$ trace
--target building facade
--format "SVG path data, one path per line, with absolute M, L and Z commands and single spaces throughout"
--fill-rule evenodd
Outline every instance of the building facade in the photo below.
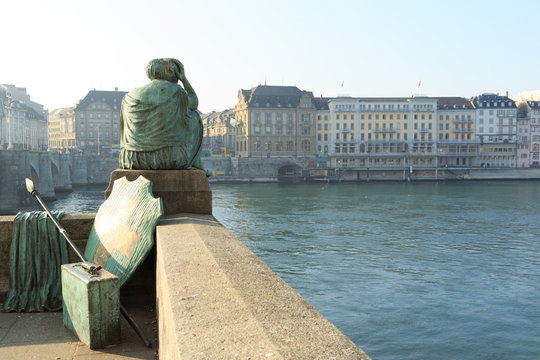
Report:
M 95 90 L 89 91 L 85 97 L 77 103 L 74 109 L 74 129 L 75 137 L 74 146 L 77 152 L 86 154 L 87 155 L 114 156 L 120 151 L 120 116 L 122 100 L 126 93 L 115 89 L 115 91 L 105 91 Z
M 437 153 L 439 157 L 439 166 L 480 166 L 475 162 L 479 153 L 479 146 L 475 136 L 475 119 L 476 113 L 473 104 L 469 99 L 458 97 L 437 97 L 438 109 L 438 118 Z
M 530 167 L 530 140 L 531 142 L 530 133 L 530 116 L 529 109 L 526 102 L 520 102 L 517 107 L 517 157 L 516 159 L 518 168 L 526 168 Z
M 316 139 L 315 127 L 316 111 L 312 92 L 303 91 L 294 86 L 265 86 L 260 85 L 249 90 L 239 90 L 238 95 L 238 102 L 234 110 L 236 122 L 235 131 L 235 155 L 243 157 L 275 157 L 308 156 L 313 157 L 315 153 Z
M 517 143 L 517 108 L 515 102 L 506 96 L 500 96 L 496 94 L 486 93 L 471 99 L 476 111 L 476 137 L 480 143 L 479 151 L 480 153 L 477 159 L 481 166 L 490 167 L 516 167 Z
M 235 156 L 235 120 L 234 115 L 235 113 L 233 109 L 229 109 L 219 112 L 213 112 L 201 115 L 201 118 L 203 126 L 203 138 L 202 149 L 201 151 L 203 156 L 219 155 L 222 156 Z
M 519 104 L 518 111 L 519 116 L 518 120 L 527 119 L 528 121 L 528 136 L 525 140 L 529 141 L 525 144 L 524 139 L 522 144 L 524 152 L 524 146 L 527 145 L 529 153 L 529 165 L 532 167 L 540 167 L 540 101 L 524 101 Z
M 436 124 L 437 112 L 437 99 L 419 96 L 414 96 L 409 98 L 360 98 L 344 97 L 332 98 L 328 100 L 329 115 L 328 136 L 331 142 L 328 148 L 328 153 L 331 167 L 368 167 L 435 166 L 437 130 Z M 322 111 L 316 119 L 325 119 Z M 324 123 L 320 124 L 324 130 Z
M 5 149 L 43 151 L 47 151 L 47 112 L 42 105 L 32 101 L 26 91 L 26 88 L 17 87 L 13 85 L 3 84 L 0 88 L 0 146 Z
M 62 153 L 71 153 L 77 150 L 77 146 L 75 114 L 75 107 L 63 108 L 55 109 L 49 113 L 49 149 L 52 151 Z

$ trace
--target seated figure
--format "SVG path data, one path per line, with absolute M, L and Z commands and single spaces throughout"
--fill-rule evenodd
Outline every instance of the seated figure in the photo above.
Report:
M 195 167 L 201 169 L 200 152 L 202 141 L 202 124 L 200 116 L 197 110 L 198 98 L 186 77 L 182 63 L 176 59 L 165 58 L 151 60 L 147 66 L 147 74 L 151 82 L 128 93 L 123 99 L 121 114 L 121 150 L 119 158 L 119 167 L 125 169 L 152 170 L 180 170 Z M 183 87 L 177 84 L 179 80 L 183 83 Z

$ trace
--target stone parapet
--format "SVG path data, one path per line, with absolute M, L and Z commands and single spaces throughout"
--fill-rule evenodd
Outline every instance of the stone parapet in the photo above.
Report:
M 152 189 L 154 197 L 161 197 L 163 202 L 164 212 L 166 214 L 185 213 L 212 214 L 212 193 L 207 181 L 205 172 L 201 170 L 139 170 L 117 169 L 111 173 L 109 185 L 105 194 L 105 198 L 108 198 L 112 190 L 113 184 L 116 179 L 126 176 L 128 180 L 133 181 L 140 176 L 144 176 L 148 180 L 152 181 Z
M 156 229 L 157 265 L 156 278 L 159 333 L 159 358 L 166 359 L 370 359 L 367 355 L 342 333 L 236 238 L 213 217 L 208 215 L 179 214 L 163 217 Z

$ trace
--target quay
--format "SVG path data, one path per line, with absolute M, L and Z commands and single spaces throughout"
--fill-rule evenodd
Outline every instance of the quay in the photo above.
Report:
M 130 328 L 122 323 L 122 344 L 95 351 L 90 350 L 63 327 L 60 313 L 32 313 L 28 314 L 0 313 L 0 359 L 32 358 L 113 359 L 122 358 L 169 359 L 370 359 L 368 356 L 236 238 L 210 214 L 181 213 L 162 217 L 156 229 L 156 251 L 137 272 L 123 295 L 129 294 L 126 306 L 134 315 L 148 337 L 155 337 L 156 350 L 145 348 Z M 0 303 L 5 299 L 9 276 L 9 253 L 14 216 L 0 216 Z M 62 224 L 78 246 L 83 249 L 96 214 L 68 214 L 62 218 Z M 142 293 L 156 293 L 149 301 L 132 300 Z M 150 290 L 141 288 L 139 284 L 150 285 Z M 71 261 L 76 261 L 75 254 L 70 253 Z

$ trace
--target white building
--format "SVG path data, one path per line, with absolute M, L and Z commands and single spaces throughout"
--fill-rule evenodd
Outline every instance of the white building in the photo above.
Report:
M 480 157 L 479 161 L 485 166 L 490 167 L 516 167 L 517 143 L 517 111 L 515 102 L 506 96 L 500 96 L 496 94 L 489 93 L 485 93 L 471 99 L 476 111 L 476 138 L 480 143 Z
M 42 105 L 34 102 L 30 100 L 30 96 L 26 92 L 26 88 L 20 88 L 13 85 L 5 85 L 0 85 L 0 101 L 2 110 L 0 112 L 0 146 L 3 148 L 9 148 L 18 150 L 47 151 L 47 112 Z
M 540 167 L 540 101 L 526 101 L 520 104 L 520 112 L 524 112 L 529 119 L 529 129 L 530 135 L 528 139 L 529 140 L 530 162 L 530 167 Z
M 526 168 L 530 167 L 530 117 L 527 111 L 521 111 L 522 105 L 520 105 L 518 109 L 517 122 L 517 168 Z

